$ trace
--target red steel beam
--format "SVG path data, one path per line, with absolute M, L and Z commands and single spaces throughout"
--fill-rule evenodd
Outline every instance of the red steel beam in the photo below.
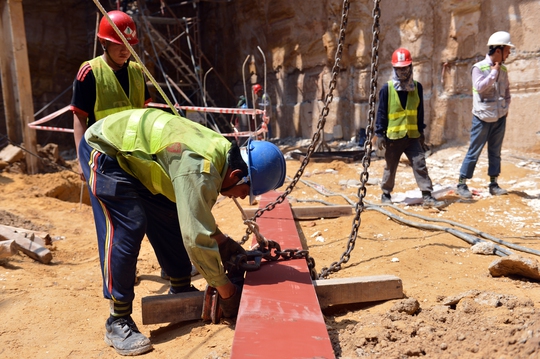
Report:
M 260 269 L 253 272 L 247 272 L 237 319 L 231 355 L 231 359 L 255 358 L 282 359 L 297 359 L 306 358 L 329 359 L 335 356 L 305 258 L 270 262 L 263 261 Z M 261 233 L 268 239 L 278 242 L 282 249 L 303 249 L 289 204 L 286 200 L 271 211 L 265 212 L 257 221 Z M 261 196 L 260 207 L 264 207 L 275 199 L 279 193 L 273 192 Z

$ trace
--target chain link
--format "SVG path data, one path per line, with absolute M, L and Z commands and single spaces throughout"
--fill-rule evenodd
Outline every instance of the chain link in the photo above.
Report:
M 270 240 L 268 243 L 268 248 L 262 248 L 257 246 L 252 250 L 246 252 L 246 254 L 234 255 L 228 263 L 229 264 L 239 269 L 246 271 L 254 271 L 259 269 L 261 264 L 262 259 L 269 261 L 287 260 L 296 259 L 307 259 L 308 267 L 312 279 L 317 279 L 317 274 L 315 270 L 315 262 L 313 258 L 309 256 L 309 251 L 301 249 L 287 249 L 281 250 L 279 243 Z
M 379 23 L 380 15 L 380 8 L 379 6 L 380 0 L 374 0 L 374 8 L 372 13 L 373 21 L 372 31 L 373 35 L 372 43 L 371 64 L 371 75 L 370 88 L 368 122 L 366 130 L 366 138 L 364 146 L 365 153 L 362 161 L 363 171 L 360 176 L 361 184 L 357 192 L 358 200 L 354 209 L 356 209 L 351 231 L 346 249 L 339 261 L 332 263 L 328 268 L 323 266 L 319 278 L 326 278 L 329 274 L 334 273 L 340 270 L 343 263 L 347 263 L 350 258 L 350 254 L 354 248 L 356 239 L 358 234 L 358 229 L 361 223 L 361 214 L 365 207 L 363 201 L 366 195 L 366 184 L 369 178 L 368 170 L 371 159 L 373 126 L 375 114 L 375 109 L 378 74 L 378 61 L 379 39 L 380 27 Z

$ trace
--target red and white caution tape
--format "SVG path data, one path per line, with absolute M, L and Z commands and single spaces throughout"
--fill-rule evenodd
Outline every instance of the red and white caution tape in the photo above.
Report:
M 231 108 L 205 107 L 189 106 L 180 106 L 176 105 L 175 107 L 186 111 L 205 112 L 211 113 L 234 114 L 259 115 L 263 115 L 265 112 L 259 109 L 253 109 Z M 169 108 L 169 106 L 165 104 L 151 102 L 147 104 L 150 107 L 165 108 Z
M 201 112 L 214 113 L 229 114 L 256 115 L 263 115 L 263 121 L 260 128 L 256 131 L 244 131 L 240 132 L 235 129 L 235 132 L 231 133 L 220 133 L 226 137 L 249 137 L 256 136 L 268 131 L 267 124 L 269 120 L 264 110 L 256 109 L 228 108 L 207 107 L 187 106 L 181 106 L 175 105 L 176 109 L 181 109 L 187 111 Z M 147 107 L 165 108 L 169 108 L 169 106 L 165 104 L 150 102 Z
M 72 129 L 65 128 L 46 126 L 38 126 L 38 124 L 41 124 L 49 121 L 68 111 L 69 111 L 69 105 L 68 105 L 63 108 L 52 113 L 42 118 L 41 119 L 28 124 L 29 127 L 34 129 L 54 131 L 63 132 L 67 132 L 72 133 L 75 131 Z
M 232 133 L 224 133 L 223 136 L 230 137 L 246 137 L 255 136 L 268 131 L 267 126 L 268 119 L 265 115 L 265 111 L 257 109 L 225 108 L 206 107 L 186 106 L 175 106 L 178 108 L 186 111 L 207 112 L 211 113 L 234 114 L 257 115 L 263 115 L 263 121 L 260 128 L 256 131 L 241 131 L 243 132 L 236 131 Z M 63 132 L 74 133 L 73 129 L 48 126 L 40 126 L 38 125 L 49 121 L 61 115 L 69 110 L 69 105 L 61 109 L 38 120 L 28 124 L 29 127 L 35 129 Z M 164 108 L 169 108 L 169 105 L 152 102 L 148 104 L 149 107 Z

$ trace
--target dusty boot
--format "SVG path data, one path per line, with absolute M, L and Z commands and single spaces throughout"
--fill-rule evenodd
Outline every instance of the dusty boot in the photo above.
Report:
M 106 344 L 113 347 L 120 355 L 131 356 L 142 354 L 152 350 L 152 345 L 149 339 L 140 332 L 131 317 L 127 316 L 128 317 L 120 317 L 111 322 L 111 318 L 105 323 L 106 331 L 104 340 Z
M 458 184 L 457 187 L 456 194 L 462 198 L 465 199 L 472 199 L 472 194 L 468 188 L 469 187 L 465 184 Z
M 392 204 L 391 195 L 386 193 L 383 193 L 381 197 L 381 203 L 386 204 Z
M 504 195 L 508 194 L 508 191 L 499 187 L 498 183 L 491 183 L 489 186 L 489 191 L 491 195 L 496 196 L 500 195 Z
M 424 196 L 423 199 L 423 204 L 422 204 L 424 208 L 435 208 L 439 209 L 445 206 L 447 202 L 443 201 L 439 201 L 430 195 L 428 196 Z

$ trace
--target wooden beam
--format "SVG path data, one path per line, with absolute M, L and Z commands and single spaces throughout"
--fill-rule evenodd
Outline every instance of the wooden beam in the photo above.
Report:
M 292 212 L 294 220 L 295 219 L 328 218 L 332 218 L 352 215 L 352 207 L 349 205 L 338 205 L 334 206 L 303 206 L 291 207 Z M 244 208 L 243 210 L 248 218 L 252 217 L 258 209 L 256 208 Z
M 305 259 L 295 259 L 270 262 L 264 262 L 259 270 L 247 273 L 243 290 L 230 359 L 265 358 L 295 359 L 306 358 L 335 358 L 331 342 Z M 285 249 L 302 247 L 289 204 L 286 200 L 271 211 L 263 214 L 257 221 L 261 233 L 268 239 L 275 240 Z M 271 192 L 262 196 L 259 206 L 264 207 L 278 196 L 276 192 Z
M 401 278 L 391 275 L 379 275 L 377 276 L 370 276 L 350 278 L 342 278 L 318 280 L 313 281 L 320 305 L 323 309 L 333 305 L 338 305 L 362 303 L 403 298 L 403 288 Z
M 9 230 L 9 229 L 0 227 L 0 238 L 7 240 L 11 239 L 15 241 L 16 248 L 24 253 L 30 257 L 42 263 L 47 264 L 52 260 L 52 255 L 50 251 L 45 247 L 27 238 L 22 234 Z
M 322 309 L 335 305 L 353 304 L 387 300 L 403 298 L 403 291 L 401 279 L 392 275 L 378 275 L 361 277 L 318 280 L 313 281 L 319 304 Z M 175 295 L 155 295 L 142 298 L 142 321 L 144 325 L 163 323 L 176 323 L 201 319 L 204 296 L 203 292 L 192 292 Z
M 189 292 L 172 295 L 159 295 L 142 297 L 142 323 L 145 325 L 163 323 L 175 323 L 193 320 L 200 320 L 202 315 L 204 296 L 204 292 Z
M 0 0 L 1 38 L 0 43 L 0 62 L 1 66 L 0 71 L 8 137 L 13 143 L 24 143 L 25 149 L 35 154 L 37 153 L 36 131 L 27 125 L 34 121 L 34 112 L 27 47 L 22 4 L 22 0 Z M 27 172 L 31 174 L 38 174 L 41 164 L 36 156 L 26 155 Z
M 2 238 L 0 238 L 0 259 L 3 259 L 12 256 L 17 253 L 17 250 L 15 245 L 14 240 L 2 240 Z
M 52 240 L 49 233 L 41 231 L 35 231 L 23 228 L 14 227 L 5 225 L 0 225 L 0 228 L 4 228 L 10 230 L 14 232 L 20 233 L 27 237 L 32 235 L 34 236 L 34 240 L 33 241 L 37 242 L 42 245 L 50 245 L 52 244 Z

